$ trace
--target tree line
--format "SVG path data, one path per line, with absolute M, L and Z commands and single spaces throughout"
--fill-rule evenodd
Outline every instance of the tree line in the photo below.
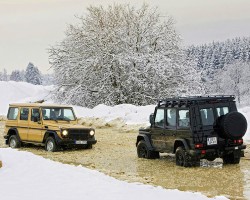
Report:
M 249 83 L 250 85 L 250 37 L 244 37 L 240 38 L 238 37 L 233 39 L 229 39 L 223 42 L 214 42 L 209 44 L 205 44 L 196 46 L 191 46 L 186 49 L 187 56 L 191 59 L 195 60 L 197 64 L 198 69 L 202 72 L 202 77 L 204 85 L 204 90 L 209 94 L 232 94 L 236 95 L 238 103 L 249 104 L 248 101 L 250 94 Z
M 3 72 L 0 72 L 0 81 L 10 81 L 23 82 L 27 82 L 36 85 L 50 85 L 54 83 L 53 80 L 53 74 L 42 74 L 38 68 L 39 67 L 34 66 L 34 64 L 30 62 L 27 66 L 25 70 L 13 70 L 10 74 L 10 75 L 7 74 L 7 70 L 3 68 Z

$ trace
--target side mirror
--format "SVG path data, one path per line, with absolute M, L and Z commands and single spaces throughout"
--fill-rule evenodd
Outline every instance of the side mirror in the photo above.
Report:
M 154 113 L 150 114 L 149 119 L 151 126 L 154 122 L 154 114 L 152 114 Z

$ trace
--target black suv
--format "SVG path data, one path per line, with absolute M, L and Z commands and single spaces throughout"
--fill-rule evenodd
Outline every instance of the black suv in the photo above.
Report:
M 136 144 L 138 157 L 152 159 L 159 158 L 159 152 L 171 153 L 175 153 L 176 159 L 176 165 L 187 167 L 196 166 L 200 164 L 200 159 L 205 159 L 212 161 L 218 157 L 222 158 L 224 164 L 237 164 L 240 162 L 240 158 L 244 156 L 244 150 L 247 146 L 243 144 L 243 137 L 247 129 L 247 122 L 245 117 L 237 111 L 235 100 L 235 96 L 232 95 L 228 96 L 207 96 L 183 97 L 160 100 L 157 105 L 154 113 L 150 115 L 150 120 L 151 126 L 146 128 L 139 129 L 139 133 Z

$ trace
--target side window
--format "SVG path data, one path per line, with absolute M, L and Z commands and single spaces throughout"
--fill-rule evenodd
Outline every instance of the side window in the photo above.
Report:
M 190 125 L 189 110 L 179 110 L 178 121 L 178 126 L 181 127 L 189 127 Z
M 29 110 L 29 108 L 21 108 L 20 113 L 20 120 L 28 120 Z
M 50 119 L 49 115 L 50 117 L 50 113 L 51 113 L 49 108 L 42 108 L 42 114 L 43 120 L 48 120 Z
M 167 125 L 170 126 L 176 126 L 176 109 L 174 108 L 170 108 L 168 109 L 167 110 Z
M 213 125 L 214 121 L 214 117 L 213 110 L 212 108 L 207 108 L 203 109 L 200 109 L 200 114 L 203 126 L 204 125 Z
M 225 115 L 229 112 L 229 108 L 227 107 L 218 107 L 220 108 L 216 108 L 218 118 L 219 117 L 223 115 Z
M 164 109 L 158 109 L 156 113 L 155 120 L 155 126 L 162 127 L 164 126 Z
M 18 108 L 15 108 L 11 107 L 10 109 L 9 107 L 8 115 L 8 117 L 7 115 L 8 120 L 16 120 L 18 115 Z
M 31 110 L 31 121 L 40 121 L 40 116 L 39 109 L 37 108 L 35 108 Z

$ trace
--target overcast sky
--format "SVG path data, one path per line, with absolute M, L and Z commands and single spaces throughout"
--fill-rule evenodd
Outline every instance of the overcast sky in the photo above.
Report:
M 194 44 L 198 44 L 215 41 L 222 41 L 229 38 L 233 38 L 239 36 L 250 36 L 250 0 L 115 0 L 35 0 L 0 0 L 0 71 L 6 68 L 9 74 L 14 69 L 25 69 L 29 62 L 33 62 L 44 74 L 50 72 L 49 67 L 47 49 L 63 39 L 67 24 L 69 24 L 77 22 L 75 15 L 80 15 L 85 12 L 88 5 L 108 5 L 114 2 L 119 3 L 129 3 L 132 5 L 139 6 L 144 2 L 154 6 L 158 6 L 162 15 L 171 15 L 176 21 L 176 28 L 183 39 L 184 45 Z

